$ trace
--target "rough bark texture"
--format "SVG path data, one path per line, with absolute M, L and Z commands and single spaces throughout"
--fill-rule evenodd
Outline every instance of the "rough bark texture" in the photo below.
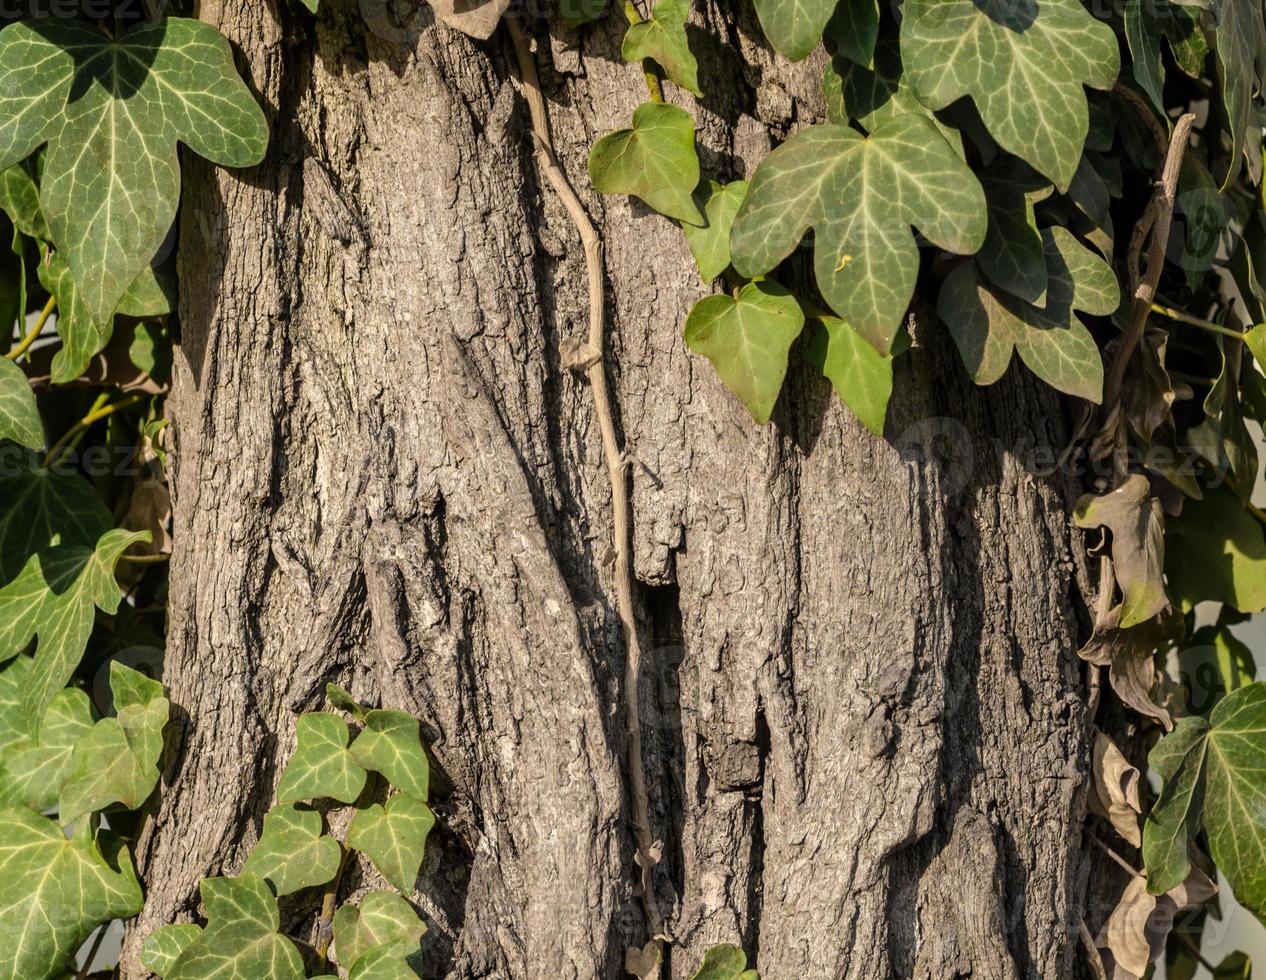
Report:
M 326 681 L 420 717 L 439 772 L 437 832 L 414 899 L 428 923 L 427 967 L 435 977 L 619 978 L 626 945 L 646 939 L 634 895 L 618 694 L 623 653 L 610 592 L 610 495 L 587 387 L 560 367 L 560 344 L 585 330 L 584 267 L 573 228 L 537 174 L 506 37 L 479 45 L 435 23 L 425 8 L 394 27 L 378 0 L 325 2 L 315 22 L 292 3 L 205 1 L 200 14 L 232 38 L 274 125 L 269 160 L 254 172 L 233 176 L 188 161 L 182 227 L 182 330 L 173 395 L 176 529 L 166 683 L 181 713 L 158 808 L 139 853 L 149 898 L 125 948 L 125 976 L 139 976 L 138 943 L 157 925 L 197 917 L 199 878 L 238 870 L 258 832 L 300 711 L 321 708 Z M 626 199 L 598 199 L 583 174 L 591 139 L 622 124 L 645 94 L 638 68 L 618 61 L 619 25 L 541 39 L 540 61 L 561 159 L 607 240 L 611 376 L 632 464 L 636 565 L 648 661 L 642 695 L 656 834 L 665 842 L 657 889 L 672 932 L 670 975 L 686 978 L 713 942 L 743 944 L 768 980 L 845 977 L 1071 977 L 1086 877 L 1079 842 L 1087 748 L 1076 647 L 1083 616 L 1068 482 L 1034 472 L 1029 454 L 1063 440 L 1063 407 L 1019 369 L 989 391 L 971 387 L 937 323 L 915 322 L 915 348 L 902 363 L 886 441 L 870 437 L 822 383 L 795 367 L 773 425 L 759 429 L 680 339 L 681 322 L 702 288 L 678 229 Z M 706 176 L 724 180 L 749 173 L 777 137 L 820 116 L 820 61 L 790 66 L 764 48 L 749 6 L 696 3 L 694 34 L 710 96 L 697 108 Z M 285 904 L 290 923 L 311 930 L 311 905 Z M 361 867 L 344 879 L 348 896 L 374 882 Z

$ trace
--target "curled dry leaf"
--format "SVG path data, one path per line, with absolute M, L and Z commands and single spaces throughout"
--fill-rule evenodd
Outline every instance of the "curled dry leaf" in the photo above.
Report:
M 1118 904 L 1101 931 L 1096 943 L 1105 953 L 1106 973 L 1114 980 L 1139 980 L 1146 975 L 1149 964 L 1163 953 L 1177 913 L 1207 903 L 1217 892 L 1217 887 L 1204 872 L 1193 866 L 1187 880 L 1158 898 L 1148 891 L 1146 876 L 1133 876 Z
M 1133 474 L 1117 489 L 1103 496 L 1084 496 L 1078 502 L 1074 514 L 1077 525 L 1084 529 L 1105 527 L 1111 530 L 1113 566 L 1123 597 L 1119 625 L 1124 630 L 1156 617 L 1168 604 L 1164 583 L 1164 524 L 1160 502 L 1152 496 L 1148 479 L 1140 474 Z
M 1106 615 L 1104 621 L 1096 626 L 1090 639 L 1078 653 L 1082 659 L 1095 665 L 1109 667 L 1111 686 L 1120 699 L 1135 711 L 1157 720 L 1169 731 L 1174 724 L 1169 712 L 1154 695 L 1158 677 L 1153 658 L 1179 641 L 1183 634 L 1183 619 L 1175 610 L 1169 609 L 1153 619 L 1131 629 L 1122 629 L 1120 623 L 1122 606 L 1117 606 Z
M 1135 847 L 1141 846 L 1139 787 L 1141 776 L 1139 770 L 1128 762 L 1117 746 L 1104 733 L 1098 733 L 1093 752 L 1094 791 L 1090 795 L 1090 807 L 1093 812 L 1109 821 L 1120 836 Z
M 511 0 L 429 0 L 438 18 L 450 27 L 463 33 L 481 40 L 489 38 L 498 25 Z

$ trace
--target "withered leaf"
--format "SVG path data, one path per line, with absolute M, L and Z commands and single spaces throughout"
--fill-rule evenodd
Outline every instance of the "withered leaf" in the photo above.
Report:
M 511 0 L 429 0 L 438 18 L 450 27 L 475 38 L 482 40 L 489 38 L 498 25 Z
M 1089 800 L 1091 810 L 1110 822 L 1119 835 L 1135 847 L 1141 846 L 1139 786 L 1141 775 L 1138 769 L 1130 764 L 1113 741 L 1101 732 L 1097 736 L 1093 752 L 1094 791 Z
M 1145 476 L 1134 473 L 1117 489 L 1103 496 L 1084 496 L 1077 503 L 1074 516 L 1078 526 L 1084 529 L 1107 527 L 1112 533 L 1111 549 L 1114 569 L 1123 597 L 1119 626 L 1126 629 L 1152 619 L 1168 606 L 1163 577 L 1164 562 L 1163 515 L 1160 502 L 1152 496 L 1149 482 Z
M 1140 713 L 1158 720 L 1168 730 L 1174 727 L 1169 713 L 1153 696 L 1157 675 L 1153 657 L 1179 641 L 1183 632 L 1182 616 L 1171 609 L 1141 625 L 1128 629 L 1120 628 L 1121 605 L 1108 612 L 1104 622 L 1097 625 L 1090 639 L 1078 653 L 1081 658 L 1092 664 L 1109 667 L 1109 677 L 1113 689 L 1123 702 Z

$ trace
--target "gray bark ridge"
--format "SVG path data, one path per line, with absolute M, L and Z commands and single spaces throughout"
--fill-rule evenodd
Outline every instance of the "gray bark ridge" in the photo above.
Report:
M 619 707 L 622 652 L 610 585 L 610 493 L 588 390 L 560 364 L 564 342 L 585 332 L 585 272 L 576 233 L 537 173 L 505 37 L 476 44 L 420 12 L 400 23 L 376 0 L 326 5 L 314 22 L 294 6 L 203 0 L 201 14 L 234 41 L 273 125 L 268 161 L 250 174 L 221 173 L 187 160 L 181 241 L 181 332 L 173 389 L 175 547 L 165 682 L 179 713 L 158 807 L 138 853 L 148 901 L 126 938 L 124 976 L 140 976 L 139 944 L 158 925 L 197 919 L 199 879 L 238 871 L 258 833 L 301 711 L 319 709 L 329 680 L 367 701 L 416 713 L 435 761 L 439 824 L 413 900 L 426 919 L 428 975 L 455 978 L 619 978 L 626 946 L 646 941 L 635 895 Z M 633 201 L 595 196 L 583 174 L 588 145 L 625 121 L 644 94 L 638 69 L 618 60 L 619 28 L 612 22 L 575 34 L 540 35 L 539 57 L 561 162 L 606 239 L 612 388 L 633 466 L 634 547 L 646 657 L 642 701 L 655 833 L 664 842 L 657 897 L 669 915 L 671 977 L 688 977 L 714 942 L 745 946 L 765 978 L 1070 977 L 1085 876 L 1078 844 L 1087 749 L 1077 642 L 1083 623 L 1080 558 L 1068 521 L 1074 487 L 1035 468 L 1032 451 L 1061 445 L 1061 404 L 1018 370 L 989 391 L 972 388 L 938 326 L 917 316 L 884 441 L 870 437 L 823 384 L 795 366 L 773 425 L 759 429 L 680 339 L 686 312 L 704 292 L 678 229 Z M 775 139 L 822 116 L 819 60 L 791 67 L 766 50 L 751 10 L 703 2 L 694 13 L 706 98 L 696 112 L 706 177 L 747 175 Z M 312 902 L 286 901 L 287 927 L 311 929 Z M 347 899 L 381 882 L 358 864 L 344 882 Z

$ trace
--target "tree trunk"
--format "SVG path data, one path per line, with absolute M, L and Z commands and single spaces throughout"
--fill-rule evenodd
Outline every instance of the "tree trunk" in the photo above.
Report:
M 560 365 L 560 347 L 585 332 L 585 271 L 577 233 L 538 171 L 508 38 L 477 44 L 410 8 L 402 25 L 379 0 L 325 0 L 315 21 L 296 5 L 203 0 L 201 14 L 233 40 L 274 125 L 269 160 L 252 173 L 225 174 L 187 158 L 181 241 L 181 332 L 172 398 L 176 530 L 166 680 L 179 713 L 158 807 L 139 852 L 149 897 L 125 944 L 124 976 L 140 976 L 138 944 L 157 925 L 196 918 L 200 877 L 238 871 L 257 835 L 301 711 L 323 708 L 326 682 L 419 717 L 438 772 L 438 829 L 413 898 L 430 928 L 424 952 L 433 977 L 620 978 L 625 948 L 647 940 L 637 898 L 619 698 L 624 655 L 612 589 L 611 496 L 588 385 Z M 538 58 L 561 162 L 606 240 L 609 376 L 631 462 L 637 601 L 646 655 L 642 701 L 654 833 L 664 844 L 655 882 L 672 940 L 667 977 L 687 978 L 714 942 L 745 946 L 766 980 L 903 977 L 1072 977 L 1087 874 L 1080 843 L 1087 750 L 1083 676 L 1074 652 L 1085 626 L 1080 543 L 1067 518 L 1077 488 L 1035 466 L 1066 440 L 1065 407 L 1019 369 L 987 391 L 969 384 L 940 325 L 916 318 L 884 441 L 869 436 L 824 384 L 793 365 L 774 424 L 760 429 L 680 338 L 686 312 L 704 291 L 678 228 L 630 200 L 595 196 L 585 176 L 586 148 L 646 97 L 639 69 L 618 60 L 620 26 L 612 19 L 579 35 L 538 33 Z M 791 66 L 764 47 L 749 4 L 697 2 L 693 35 L 709 97 L 695 107 L 706 177 L 748 175 L 776 138 L 821 117 L 819 60 Z M 370 868 L 344 877 L 346 896 L 374 883 Z M 312 922 L 311 906 L 283 905 L 290 923 Z

